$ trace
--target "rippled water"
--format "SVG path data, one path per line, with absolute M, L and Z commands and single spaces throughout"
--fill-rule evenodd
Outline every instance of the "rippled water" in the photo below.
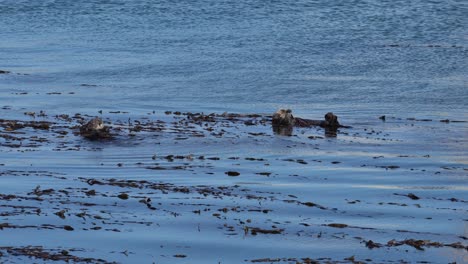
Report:
M 0 4 L 0 67 L 13 72 L 31 74 L 27 76 L 0 77 L 0 94 L 8 101 L 36 108 L 53 108 L 62 111 L 83 107 L 94 113 L 96 109 L 124 109 L 138 111 L 161 109 L 185 109 L 195 111 L 256 111 L 269 112 L 284 105 L 302 113 L 321 113 L 329 109 L 342 114 L 356 115 L 360 113 L 456 117 L 465 112 L 468 96 L 467 82 L 468 54 L 467 3 L 463 1 L 281 1 L 15 1 L 2 0 Z M 74 91 L 75 95 L 43 99 L 12 96 L 11 91 Z M 79 86 L 88 83 L 97 86 Z
M 307 256 L 325 262 L 352 263 L 350 257 L 373 263 L 423 262 L 428 263 L 466 262 L 466 250 L 446 245 L 456 242 L 467 247 L 467 123 L 468 117 L 468 3 L 464 1 L 274 1 L 149 1 L 0 0 L 0 69 L 12 72 L 0 75 L 0 237 L 0 263 L 49 262 L 6 247 L 41 246 L 62 256 L 62 249 L 76 256 L 128 263 L 239 263 L 270 258 L 281 263 L 295 263 Z M 336 138 L 328 138 L 320 128 L 295 129 L 292 138 L 273 135 L 268 115 L 229 120 L 222 115 L 213 120 L 196 122 L 183 114 L 167 114 L 163 111 L 271 113 L 280 107 L 288 107 L 302 117 L 319 118 L 329 110 L 338 114 L 342 123 L 353 127 L 340 130 Z M 75 133 L 81 119 L 73 114 L 101 115 L 116 134 L 114 141 L 87 141 Z M 392 240 L 418 239 L 446 244 L 439 247 L 424 247 L 424 251 L 408 245 L 386 246 Z M 21 123 L 51 121 L 49 129 L 14 126 L 14 118 Z M 252 234 L 251 227 L 280 230 L 282 234 Z M 113 185 L 114 181 L 145 182 L 141 187 Z M 381 248 L 368 248 L 368 240 L 381 244 Z M 241 173 L 234 177 L 228 176 L 228 170 Z M 215 192 L 200 192 L 200 188 L 212 188 Z M 161 183 L 167 190 L 150 188 Z M 151 197 L 153 210 L 144 201 Z M 171 161 L 170 154 L 183 157 Z M 74 118 L 56 117 L 64 113 Z M 103 184 L 90 184 L 91 178 Z M 122 193 L 128 194 L 128 199 L 119 198 Z M 377 117 L 387 115 L 385 123 Z M 421 199 L 412 200 L 410 192 Z M 141 125 L 145 129 L 131 131 Z

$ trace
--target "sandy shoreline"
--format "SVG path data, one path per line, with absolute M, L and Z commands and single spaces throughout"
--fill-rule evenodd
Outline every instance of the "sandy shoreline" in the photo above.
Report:
M 259 263 L 354 263 L 358 262 L 387 263 L 413 262 L 446 263 L 467 261 L 467 188 L 466 123 L 403 117 L 379 120 L 377 116 L 358 124 L 342 123 L 354 127 L 340 130 L 336 137 L 326 137 L 322 128 L 297 128 L 291 138 L 273 135 L 269 116 L 224 114 L 190 116 L 178 112 L 154 113 L 132 119 L 124 112 L 102 113 L 115 135 L 114 139 L 102 142 L 85 140 L 76 134 L 79 124 L 91 117 L 72 114 L 65 115 L 27 114 L 19 120 L 2 118 L 0 132 L 0 180 L 3 188 L 0 194 L 1 232 L 3 243 L 0 247 L 1 259 L 15 264 L 25 261 L 46 262 L 51 260 L 98 263 L 128 262 L 183 263 L 219 262 L 226 263 L 252 262 Z

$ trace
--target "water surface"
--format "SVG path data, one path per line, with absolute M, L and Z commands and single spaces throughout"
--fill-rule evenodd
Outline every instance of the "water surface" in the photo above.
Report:
M 49 261 L 32 257 L 20 249 L 33 246 L 63 257 L 62 249 L 77 257 L 123 263 L 238 263 L 254 261 L 292 263 L 313 260 L 346 263 L 354 260 L 379 263 L 420 262 L 436 263 L 467 262 L 467 201 L 468 127 L 466 122 L 443 122 L 439 120 L 467 121 L 468 83 L 468 4 L 464 1 L 210 1 L 71 1 L 67 0 L 29 1 L 0 0 L 0 69 L 12 72 L 0 75 L 0 219 L 0 259 L 9 263 Z M 351 129 L 341 129 L 336 137 L 327 137 L 321 128 L 295 129 L 292 137 L 273 135 L 268 115 L 281 107 L 291 108 L 296 116 L 318 119 L 331 110 Z M 80 123 L 96 115 L 102 116 L 117 136 L 112 141 L 88 141 L 75 134 Z M 233 121 L 219 115 L 213 120 L 194 122 L 187 114 L 163 113 L 167 111 L 260 113 L 259 117 L 245 116 Z M 422 250 L 410 245 L 388 246 L 388 242 L 410 239 L 438 242 L 440 247 L 424 246 Z M 29 127 L 10 129 L 14 119 L 20 123 L 48 121 L 51 128 L 44 130 Z M 275 234 L 256 233 L 255 228 L 280 232 Z M 228 171 L 239 172 L 240 176 L 227 176 Z M 381 247 L 370 248 L 370 239 Z M 143 131 L 131 131 L 142 124 Z M 377 118 L 386 114 L 386 122 Z M 453 242 L 466 248 L 454 248 Z M 182 156 L 172 160 L 169 155 Z
M 245 112 L 267 111 L 286 106 L 305 114 L 318 113 L 330 110 L 354 116 L 360 113 L 390 113 L 398 115 L 449 116 L 466 115 L 467 89 L 467 4 L 463 1 L 342 1 L 335 2 L 320 1 L 204 1 L 0 1 L 0 21 L 3 26 L 0 38 L 1 68 L 31 75 L 2 77 L 0 85 L 2 98 L 18 105 L 66 110 L 71 108 L 98 109 L 124 109 L 138 111 L 173 108 L 183 108 L 193 111 L 218 111 L 233 110 Z M 12 96 L 11 91 L 58 92 L 73 91 L 73 96 L 42 99 Z M 97 86 L 79 86 L 88 83 Z

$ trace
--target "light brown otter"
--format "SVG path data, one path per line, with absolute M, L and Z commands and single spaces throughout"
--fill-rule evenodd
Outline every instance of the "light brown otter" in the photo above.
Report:
M 105 126 L 103 123 L 102 119 L 98 117 L 95 117 L 87 123 L 81 126 L 80 129 L 80 135 L 84 137 L 92 140 L 103 139 L 107 139 L 112 137 L 110 133 L 110 131 L 109 127 Z
M 294 126 L 295 122 L 295 118 L 293 117 L 292 112 L 290 109 L 279 109 L 278 111 L 273 114 L 272 121 L 273 126 Z

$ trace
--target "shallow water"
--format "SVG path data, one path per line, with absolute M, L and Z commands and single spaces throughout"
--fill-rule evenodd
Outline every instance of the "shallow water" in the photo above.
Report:
M 244 117 L 234 122 L 219 116 L 214 121 L 195 122 L 184 115 L 147 115 L 125 127 L 128 117 L 124 114 L 108 114 L 111 118 L 115 138 L 107 142 L 89 141 L 73 134 L 77 118 L 70 123 L 52 116 L 41 117 L 54 122 L 48 130 L 23 128 L 8 132 L 5 128 L 0 135 L 23 136 L 22 140 L 2 139 L 1 194 L 2 230 L 4 259 L 13 263 L 30 262 L 25 253 L 20 254 L 12 249 L 27 246 L 43 246 L 44 251 L 61 256 L 63 250 L 76 257 L 89 258 L 98 264 L 99 259 L 127 263 L 153 261 L 163 263 L 199 263 L 214 261 L 229 263 L 252 261 L 292 263 L 308 258 L 323 262 L 351 262 L 351 256 L 360 261 L 384 263 L 407 261 L 448 262 L 462 262 L 466 260 L 466 206 L 467 200 L 466 123 L 409 120 L 392 118 L 385 122 L 377 119 L 352 128 L 340 129 L 336 137 L 325 137 L 321 128 L 297 128 L 292 137 L 273 135 L 268 117 Z M 386 245 L 392 241 L 406 241 L 410 239 L 437 242 L 436 246 L 411 247 Z M 432 130 L 431 136 L 412 137 L 412 133 L 420 134 Z M 365 245 L 371 240 L 380 246 L 372 249 Z M 139 124 L 144 125 L 141 131 L 129 131 Z M 257 227 L 266 232 L 279 232 L 271 234 L 256 233 Z M 424 147 L 428 139 L 434 142 L 430 148 Z M 453 145 L 443 141 L 448 134 Z M 239 172 L 237 176 L 226 175 L 230 171 Z M 411 132 L 402 133 L 405 127 L 411 127 Z M 453 242 L 464 248 L 452 248 Z M 244 125 L 249 120 L 256 125 Z M 157 124 L 161 131 L 152 130 Z
M 9 263 L 51 261 L 17 249 L 40 245 L 43 250 L 63 257 L 62 250 L 97 263 L 101 260 L 125 263 L 238 263 L 246 261 L 293 263 L 309 258 L 322 262 L 352 262 L 351 255 L 358 261 L 383 263 L 426 261 L 432 263 L 467 262 L 468 126 L 466 122 L 443 122 L 439 120 L 468 121 L 468 95 L 467 4 L 463 1 L 294 1 L 176 1 L 16 1 L 0 0 L 0 69 L 12 72 L 0 75 L 0 236 L 0 260 Z M 336 137 L 327 137 L 321 128 L 296 128 L 292 137 L 273 135 L 268 115 L 280 107 L 290 107 L 297 116 L 319 119 L 328 111 L 336 112 L 342 123 L 353 127 L 340 130 Z M 68 121 L 55 115 L 77 113 L 102 116 L 117 135 L 114 140 L 102 142 L 88 141 L 74 134 L 81 119 L 75 117 Z M 218 116 L 214 122 L 191 122 L 186 115 L 163 114 L 167 111 L 261 113 L 259 117 L 246 116 L 234 121 Z M 47 130 L 24 128 L 11 130 L 6 120 L 55 122 Z M 439 246 L 423 246 L 421 250 L 409 245 L 387 246 L 392 239 L 399 241 L 411 239 L 438 242 Z M 275 230 L 280 234 L 254 234 L 254 229 Z M 128 185 L 131 180 L 146 181 L 137 187 Z M 372 249 L 365 244 L 370 240 L 381 245 Z M 143 131 L 128 130 L 146 122 Z M 240 172 L 239 176 L 227 176 L 228 171 Z M 168 155 L 180 155 L 186 158 L 168 159 Z M 458 242 L 466 248 L 446 246 Z M 129 194 L 129 199 L 119 199 L 121 193 Z M 63 219 L 54 213 L 65 210 Z M 88 184 L 91 179 L 103 184 Z M 33 118 L 24 112 L 36 112 Z M 122 187 L 112 184 L 122 180 Z M 411 193 L 421 198 L 413 201 Z M 140 201 L 150 197 L 150 204 Z M 63 230 L 70 225 L 74 231 Z

